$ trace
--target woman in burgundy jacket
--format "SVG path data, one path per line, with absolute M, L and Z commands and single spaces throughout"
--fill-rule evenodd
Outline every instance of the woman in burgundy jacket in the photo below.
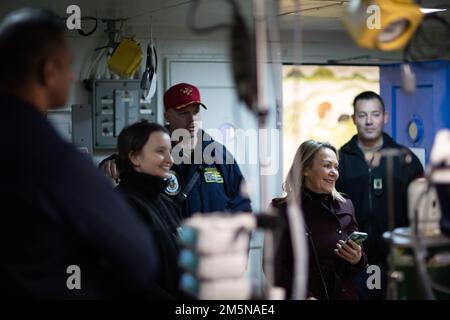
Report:
M 346 245 L 345 241 L 351 233 L 358 230 L 353 205 L 350 199 L 336 191 L 335 184 L 339 176 L 336 149 L 330 144 L 309 140 L 301 144 L 296 153 L 293 164 L 289 172 L 284 186 L 287 194 L 284 198 L 273 199 L 272 204 L 279 214 L 287 219 L 287 202 L 291 196 L 300 201 L 305 223 L 305 229 L 309 247 L 309 265 L 307 299 L 357 299 L 356 290 L 352 283 L 352 276 L 367 265 L 367 258 L 359 245 L 350 240 Z M 275 266 L 275 285 L 285 287 L 288 299 L 291 295 L 293 278 L 293 255 L 289 228 L 274 234 Z

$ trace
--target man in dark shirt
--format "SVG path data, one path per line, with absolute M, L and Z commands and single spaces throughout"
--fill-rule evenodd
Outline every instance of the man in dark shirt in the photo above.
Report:
M 137 296 L 144 294 L 147 286 L 155 277 L 158 266 L 152 236 L 138 216 L 111 187 L 108 182 L 85 157 L 72 146 L 61 139 L 45 118 L 46 111 L 66 104 L 73 75 L 71 69 L 72 55 L 68 49 L 64 22 L 47 10 L 26 8 L 15 11 L 6 16 L 0 25 L 0 137 L 2 180 L 0 187 L 1 220 L 0 245 L 0 296 L 11 298 L 78 298 L 89 299 Z
M 357 283 L 360 299 L 376 300 L 386 298 L 388 245 L 381 235 L 389 229 L 388 220 L 388 199 L 386 158 L 382 158 L 378 165 L 376 165 L 377 154 L 388 148 L 406 152 L 407 148 L 395 142 L 390 136 L 383 132 L 384 125 L 387 121 L 387 116 L 382 98 L 374 92 L 363 92 L 354 98 L 354 111 L 353 120 L 357 128 L 357 134 L 339 150 L 339 170 L 340 176 L 336 185 L 338 191 L 347 193 L 355 206 L 355 213 L 360 231 L 368 232 L 369 236 L 364 243 L 364 248 L 370 264 L 380 266 L 382 278 L 381 288 L 369 290 L 366 282 L 368 275 L 364 270 L 357 279 Z M 395 196 L 394 208 L 395 220 L 395 227 L 409 226 L 407 208 L 407 188 L 412 180 L 423 175 L 423 168 L 418 158 L 413 153 L 409 152 L 407 157 L 395 157 L 393 165 L 393 180 Z

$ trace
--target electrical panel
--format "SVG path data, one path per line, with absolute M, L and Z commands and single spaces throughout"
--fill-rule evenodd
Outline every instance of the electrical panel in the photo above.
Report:
M 117 138 L 123 128 L 131 124 L 144 119 L 152 122 L 156 122 L 156 99 L 155 97 L 149 102 L 142 99 L 142 93 L 139 80 L 98 80 L 93 82 L 93 89 L 91 99 L 93 114 L 93 144 L 95 149 L 114 149 L 117 145 Z

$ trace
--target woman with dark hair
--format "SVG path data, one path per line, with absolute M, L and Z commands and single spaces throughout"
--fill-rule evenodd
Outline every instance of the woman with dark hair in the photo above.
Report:
M 352 283 L 352 277 L 359 271 L 367 265 L 367 259 L 361 248 L 355 241 L 344 242 L 350 234 L 358 229 L 351 200 L 335 189 L 335 183 L 339 176 L 336 150 L 331 144 L 308 140 L 301 144 L 296 153 L 284 185 L 287 195 L 283 198 L 273 199 L 271 206 L 282 216 L 287 218 L 287 205 L 288 201 L 301 204 L 304 219 L 309 252 L 309 264 L 307 298 L 312 299 L 357 299 L 356 291 Z M 288 298 L 291 296 L 293 277 L 293 255 L 289 228 L 275 235 L 275 285 L 286 288 Z
M 120 174 L 120 183 L 117 188 L 128 200 L 131 206 L 139 212 L 148 224 L 153 232 L 159 251 L 161 266 L 158 280 L 151 289 L 151 298 L 158 299 L 175 299 L 180 296 L 178 289 L 179 274 L 177 263 L 179 248 L 177 243 L 178 239 L 178 230 L 181 220 L 181 214 L 176 204 L 163 192 L 168 184 L 169 170 L 173 163 L 171 152 L 171 141 L 168 131 L 159 124 L 143 121 L 131 125 L 122 130 L 118 138 L 118 153 L 117 164 Z

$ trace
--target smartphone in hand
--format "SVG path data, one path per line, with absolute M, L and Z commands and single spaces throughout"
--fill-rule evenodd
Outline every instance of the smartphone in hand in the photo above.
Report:
M 354 232 L 348 236 L 347 241 L 348 243 L 348 240 L 351 240 L 358 244 L 360 247 L 362 243 L 362 242 L 367 239 L 368 235 L 367 233 L 361 232 L 356 232 L 356 231 Z

